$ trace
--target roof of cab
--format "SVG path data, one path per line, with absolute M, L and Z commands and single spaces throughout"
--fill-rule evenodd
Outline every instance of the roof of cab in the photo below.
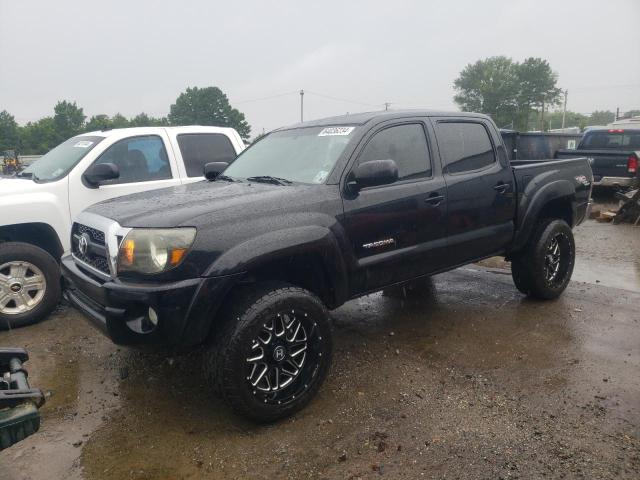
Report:
M 315 127 L 341 125 L 363 125 L 374 120 L 376 121 L 391 120 L 401 118 L 421 116 L 447 116 L 485 118 L 490 118 L 485 115 L 477 113 L 465 112 L 452 112 L 429 110 L 420 110 L 413 109 L 409 110 L 397 110 L 366 112 L 330 117 L 303 122 L 279 128 L 278 130 L 285 130 L 295 128 Z
M 108 137 L 114 135 L 130 134 L 132 136 L 139 132 L 165 131 L 170 131 L 193 130 L 195 127 L 203 132 L 222 132 L 234 129 L 228 127 L 206 126 L 196 125 L 187 125 L 183 126 L 160 126 L 138 127 L 115 128 L 82 133 L 77 136 L 84 136 L 86 135 Z

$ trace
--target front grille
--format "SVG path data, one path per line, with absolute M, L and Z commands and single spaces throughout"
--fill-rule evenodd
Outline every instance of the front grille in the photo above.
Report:
M 89 235 L 94 242 L 100 245 L 105 245 L 105 237 L 104 232 L 95 229 L 82 224 L 74 223 L 75 233 L 79 234 L 86 233 Z
M 105 243 L 105 234 L 101 231 L 78 223 L 74 223 L 72 229 L 72 250 L 75 257 L 82 262 L 108 275 L 110 274 L 109 266 L 107 258 L 107 251 Z M 85 252 L 80 251 L 80 239 L 84 236 L 88 236 L 87 248 Z

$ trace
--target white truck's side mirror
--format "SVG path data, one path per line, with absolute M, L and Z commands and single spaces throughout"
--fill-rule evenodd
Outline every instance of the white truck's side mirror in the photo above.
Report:
M 120 175 L 118 166 L 112 163 L 101 163 L 93 165 L 84 173 L 83 178 L 89 185 L 95 188 L 99 187 L 105 181 L 119 178 Z

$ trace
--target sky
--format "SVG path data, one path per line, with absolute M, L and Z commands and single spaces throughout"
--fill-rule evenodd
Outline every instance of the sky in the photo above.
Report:
M 342 114 L 383 109 L 386 101 L 393 108 L 425 108 L 455 110 L 453 82 L 465 65 L 490 56 L 505 55 L 519 61 L 531 56 L 547 59 L 558 78 L 558 86 L 568 90 L 568 109 L 587 114 L 595 110 L 640 109 L 640 0 L 565 0 L 345 1 L 184 0 L 180 2 L 159 0 L 0 0 L 0 111 L 6 109 L 22 124 L 51 114 L 58 99 L 75 100 L 87 115 L 120 113 L 131 117 L 141 112 L 164 117 L 177 96 L 189 86 L 217 86 L 227 94 L 232 105 L 244 113 L 255 134 L 300 121 L 300 89 L 304 89 L 304 120 Z

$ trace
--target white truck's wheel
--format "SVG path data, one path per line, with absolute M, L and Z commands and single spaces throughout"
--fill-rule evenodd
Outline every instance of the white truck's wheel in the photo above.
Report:
M 20 327 L 40 320 L 54 309 L 60 299 L 60 280 L 58 264 L 52 256 L 44 250 L 33 245 L 19 242 L 0 243 L 0 329 Z

